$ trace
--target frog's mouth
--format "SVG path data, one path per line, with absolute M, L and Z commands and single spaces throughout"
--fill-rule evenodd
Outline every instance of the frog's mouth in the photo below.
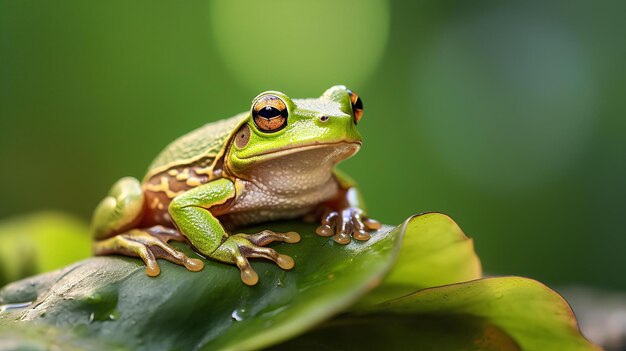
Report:
M 229 173 L 250 182 L 263 189 L 270 189 L 274 193 L 289 196 L 305 193 L 309 191 L 319 191 L 331 178 L 334 165 L 352 156 L 359 150 L 361 142 L 343 141 L 339 142 L 309 143 L 284 147 L 261 153 L 241 159 L 234 157 L 227 160 L 225 167 Z
M 350 157 L 356 153 L 360 148 L 362 143 L 359 141 L 342 141 L 338 142 L 328 142 L 324 143 L 320 142 L 316 142 L 298 145 L 295 146 L 291 145 L 263 152 L 253 155 L 239 158 L 240 160 L 261 159 L 273 159 L 294 154 L 295 153 L 303 153 L 305 152 L 323 148 L 336 149 L 342 149 L 346 152 L 342 152 L 343 156 L 343 159 Z M 333 154 L 333 152 L 329 152 L 329 154 Z

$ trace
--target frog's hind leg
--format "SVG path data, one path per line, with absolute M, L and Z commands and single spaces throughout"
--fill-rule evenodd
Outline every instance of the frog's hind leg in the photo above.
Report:
M 130 177 L 126 177 L 119 180 L 113 185 L 108 194 L 99 204 L 93 214 L 91 225 L 91 232 L 94 239 L 99 240 L 108 238 L 132 228 L 141 220 L 144 206 L 144 196 L 140 183 L 137 179 Z
M 149 276 L 158 276 L 160 273 L 160 268 L 156 259 L 165 259 L 179 265 L 185 266 L 189 271 L 199 271 L 204 268 L 204 264 L 201 260 L 191 258 L 167 244 L 169 240 L 182 241 L 186 240 L 181 234 L 173 229 L 160 226 L 156 226 L 148 229 L 134 229 L 129 231 L 104 240 L 95 242 L 93 248 L 96 255 L 120 254 L 128 256 L 137 257 L 141 258 L 146 265 L 146 274 Z

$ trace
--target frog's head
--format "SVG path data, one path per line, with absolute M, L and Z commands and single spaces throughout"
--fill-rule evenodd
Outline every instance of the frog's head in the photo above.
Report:
M 360 98 L 344 86 L 333 86 L 316 99 L 292 99 L 280 92 L 274 91 L 263 92 L 253 99 L 247 120 L 234 135 L 227 158 L 228 168 L 237 173 L 242 174 L 250 166 L 267 163 L 272 160 L 317 162 L 332 165 L 355 154 L 360 149 L 361 137 L 356 127 L 363 113 L 363 106 Z

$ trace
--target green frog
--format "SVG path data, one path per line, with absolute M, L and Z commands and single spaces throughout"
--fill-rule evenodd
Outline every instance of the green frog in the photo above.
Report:
M 235 233 L 236 228 L 268 221 L 309 217 L 321 221 L 316 233 L 322 236 L 331 236 L 338 244 L 348 244 L 352 239 L 369 240 L 371 231 L 380 228 L 380 223 L 366 216 L 362 198 L 352 179 L 335 168 L 336 164 L 354 155 L 361 147 L 361 137 L 356 127 L 363 114 L 363 104 L 358 95 L 344 86 L 333 86 L 316 99 L 292 99 L 278 91 L 265 91 L 253 99 L 250 110 L 227 119 L 209 123 L 177 139 L 164 149 L 151 164 L 143 181 L 128 177 L 120 179 L 95 209 L 91 227 L 95 255 L 119 254 L 141 258 L 145 262 L 147 275 L 156 276 L 161 274 L 157 259 L 165 259 L 194 271 L 203 269 L 203 261 L 192 258 L 168 244 L 171 240 L 185 242 L 203 257 L 238 266 L 243 284 L 256 285 L 258 276 L 249 263 L 248 258 L 264 258 L 272 261 L 285 271 L 294 267 L 294 259 L 265 246 L 275 241 L 297 244 L 300 240 L 299 233 L 264 230 L 256 234 Z

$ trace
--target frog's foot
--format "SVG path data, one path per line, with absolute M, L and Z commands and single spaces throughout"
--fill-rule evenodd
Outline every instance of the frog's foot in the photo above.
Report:
M 236 264 L 240 271 L 242 281 L 247 285 L 255 285 L 258 281 L 258 275 L 252 268 L 247 258 L 263 258 L 268 259 L 276 263 L 282 269 L 289 270 L 294 267 L 294 260 L 289 256 L 281 254 L 274 250 L 263 246 L 275 241 L 280 241 L 288 243 L 296 243 L 300 241 L 300 234 L 293 232 L 282 233 L 266 230 L 256 234 L 237 234 L 229 236 L 209 257 L 224 262 Z
M 146 265 L 146 274 L 153 277 L 160 275 L 160 268 L 156 259 L 165 259 L 179 265 L 185 266 L 189 271 L 199 271 L 204 268 L 204 264 L 201 260 L 191 258 L 167 244 L 168 240 L 184 241 L 184 238 L 175 230 L 159 226 L 144 230 L 136 229 L 123 234 L 119 234 L 106 240 L 98 241 L 94 243 L 94 255 L 120 254 L 135 257 L 140 257 Z
M 330 211 L 322 217 L 321 225 L 316 229 L 316 233 L 321 236 L 333 236 L 334 241 L 340 244 L 348 244 L 351 240 L 351 236 L 357 240 L 367 240 L 371 237 L 368 231 L 380 229 L 381 225 L 378 221 L 368 218 L 361 209 L 354 207 L 350 207 L 340 211 Z

